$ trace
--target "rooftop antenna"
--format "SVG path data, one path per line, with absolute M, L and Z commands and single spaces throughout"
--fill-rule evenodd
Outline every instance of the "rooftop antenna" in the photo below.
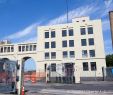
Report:
M 66 0 L 66 12 L 67 18 L 67 22 L 68 24 L 69 16 L 68 11 L 69 7 L 68 4 L 68 0 Z

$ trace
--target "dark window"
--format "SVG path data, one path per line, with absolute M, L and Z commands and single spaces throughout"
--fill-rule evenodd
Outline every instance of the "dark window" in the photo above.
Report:
M 45 59 L 49 59 L 49 52 L 46 52 L 45 55 Z
M 45 38 L 49 38 L 49 32 L 45 32 Z
M 56 65 L 57 64 L 53 63 L 51 65 L 51 71 L 56 71 Z
M 30 46 L 26 45 L 26 51 L 29 51 L 29 47 Z
M 86 39 L 81 39 L 81 46 L 86 46 L 87 44 Z
M 63 51 L 63 58 L 67 58 L 68 56 L 68 52 L 67 51 Z
M 96 71 L 97 70 L 96 63 L 97 62 L 90 62 L 91 66 L 91 71 Z
M 67 36 L 67 30 L 62 30 L 62 37 Z
M 67 47 L 67 41 L 65 40 L 66 41 L 62 41 L 62 47 Z
M 85 35 L 86 33 L 86 29 L 84 28 L 82 28 L 80 29 L 81 35 Z
M 51 52 L 51 59 L 55 59 L 56 57 L 56 52 Z
M 90 50 L 89 49 L 90 57 L 95 57 L 95 50 Z
M 18 47 L 19 51 L 20 53 L 21 51 L 21 46 Z
M 51 48 L 56 48 L 56 44 L 54 40 L 52 43 L 51 41 Z
M 10 52 L 10 47 L 8 47 L 8 52 Z
M 22 51 L 25 51 L 25 46 L 22 46 Z
M 83 71 L 88 71 L 89 70 L 88 66 L 88 62 L 83 62 Z
M 36 51 L 36 45 L 33 45 L 33 51 Z
M 75 57 L 75 52 L 74 51 L 70 51 L 70 56 L 71 58 Z
M 54 38 L 55 36 L 55 31 L 51 31 L 51 38 Z
M 88 50 L 82 50 L 82 56 L 83 58 L 88 56 L 87 51 Z
M 45 42 L 45 47 L 46 49 L 49 48 L 49 42 Z
M 74 29 L 69 29 L 69 36 L 73 36 L 74 35 L 73 30 Z
M 93 34 L 93 27 L 88 27 L 88 34 Z
M 30 45 L 30 51 L 32 51 L 32 45 Z
M 14 47 L 12 45 L 11 50 L 11 52 L 14 52 Z
M 89 45 L 94 45 L 94 39 L 92 38 L 87 39 L 89 40 Z
M 3 48 L 2 46 L 0 51 L 1 51 L 2 54 L 3 52 Z
M 74 40 L 69 40 L 69 47 L 74 47 Z

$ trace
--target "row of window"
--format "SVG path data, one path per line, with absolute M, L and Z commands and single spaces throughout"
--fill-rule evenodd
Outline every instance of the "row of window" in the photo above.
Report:
M 90 67 L 91 71 L 96 71 L 97 69 L 96 62 L 90 62 Z M 83 71 L 89 71 L 89 66 L 88 62 L 83 62 Z M 51 71 L 56 71 L 56 63 L 52 63 L 50 66 L 52 67 L 50 67 Z M 45 65 L 45 69 L 46 71 L 46 67 Z
M 90 38 L 88 39 L 88 43 L 91 47 L 91 45 L 94 45 L 94 38 Z M 81 39 L 81 46 L 87 46 L 87 40 L 85 39 Z M 68 47 L 68 46 L 67 42 L 68 44 L 67 40 L 63 40 L 65 41 L 62 41 L 62 47 Z M 69 47 L 74 47 L 74 40 L 69 40 Z M 51 48 L 56 48 L 56 43 L 57 42 L 53 41 L 51 43 Z M 46 49 L 50 47 L 49 43 L 51 42 L 45 42 L 45 49 Z
M 88 51 L 86 50 L 82 50 L 82 57 L 84 58 L 88 57 Z M 89 50 L 89 56 L 91 57 L 95 57 L 95 50 Z
M 93 34 L 93 27 L 89 27 L 87 28 L 88 34 Z M 80 29 L 81 35 L 86 35 L 86 28 L 82 28 Z
M 13 52 L 14 52 L 14 47 L 12 46 L 6 46 L 4 47 L 0 47 L 0 53 Z
M 62 37 L 64 37 L 69 35 L 69 36 L 74 36 L 74 32 L 73 29 L 68 29 L 68 30 L 67 29 L 64 29 L 62 30 Z M 51 33 L 49 34 L 49 32 L 45 32 L 45 38 L 50 38 L 51 37 L 51 38 L 55 38 L 56 37 L 56 34 L 55 31 L 51 31 Z M 80 33 L 81 33 L 81 35 L 86 35 L 86 28 L 80 28 Z M 93 34 L 93 27 L 89 27 L 87 29 L 88 30 L 88 34 Z M 51 34 L 51 35 L 50 35 Z
M 68 46 L 67 42 L 68 44 L 67 40 L 63 40 L 65 41 L 62 41 L 62 47 L 68 47 Z M 74 40 L 69 40 L 69 47 L 74 47 Z M 53 41 L 51 43 L 51 48 L 56 48 L 56 43 L 57 42 Z M 45 49 L 46 49 L 50 48 L 50 44 L 49 43 L 51 42 L 45 42 Z
M 68 58 L 68 54 L 70 57 L 70 58 L 74 58 L 75 56 L 75 51 L 68 51 L 70 52 L 66 51 L 63 51 L 63 55 L 62 53 L 63 57 L 64 58 Z
M 90 62 L 90 65 L 91 71 L 96 71 L 97 70 L 96 63 L 97 62 Z M 88 62 L 83 62 L 83 71 L 89 71 L 89 67 Z
M 90 38 L 88 39 L 88 43 L 91 47 L 91 45 L 94 45 L 94 38 Z M 87 46 L 87 40 L 85 39 L 81 39 L 81 46 Z
M 20 52 L 27 51 L 36 51 L 36 45 L 22 45 L 18 47 L 18 51 Z
M 45 59 L 50 59 L 50 56 L 51 56 L 51 59 L 56 59 L 56 52 L 50 52 L 52 53 L 46 52 L 45 55 Z M 51 54 L 51 55 L 50 55 L 50 54 Z

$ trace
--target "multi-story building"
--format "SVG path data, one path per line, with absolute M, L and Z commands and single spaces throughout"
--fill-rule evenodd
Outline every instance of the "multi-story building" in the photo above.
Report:
M 79 17 L 81 18 L 76 18 L 72 20 L 72 23 L 61 24 L 48 26 L 42 26 L 38 27 L 38 41 L 37 39 L 38 47 L 38 68 L 46 69 L 51 71 L 51 76 L 56 77 L 59 75 L 64 76 L 68 76 L 72 75 L 76 77 L 77 76 L 76 69 L 76 68 L 79 68 L 79 72 L 78 72 L 81 78 L 82 79 L 86 79 L 88 80 L 92 78 L 102 78 L 102 67 L 106 67 L 105 57 L 103 40 L 102 29 L 102 25 L 101 20 L 90 20 L 89 17 Z

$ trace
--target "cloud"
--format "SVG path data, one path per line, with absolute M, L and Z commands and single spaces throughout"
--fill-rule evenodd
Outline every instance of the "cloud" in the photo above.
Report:
M 5 39 L 10 39 L 11 40 L 20 38 L 26 36 L 26 35 L 31 33 L 33 29 L 38 25 L 36 24 L 32 24 L 34 25 L 31 25 L 26 28 L 25 29 L 10 35 L 4 38 Z
M 111 5 L 112 1 L 113 0 L 104 0 L 104 2 L 107 8 Z
M 87 16 L 92 14 L 98 10 L 99 10 L 98 6 L 97 8 L 95 4 L 90 4 L 92 5 L 88 5 L 77 8 L 70 11 L 69 10 L 68 16 L 69 14 L 69 21 L 76 17 Z M 50 22 L 46 24 L 48 25 L 56 24 L 65 23 L 67 19 L 67 14 L 66 13 L 56 18 L 49 21 Z
M 22 42 L 23 43 L 32 43 L 33 41 L 33 43 L 37 42 L 37 37 L 33 37 L 28 39 L 27 39 Z

